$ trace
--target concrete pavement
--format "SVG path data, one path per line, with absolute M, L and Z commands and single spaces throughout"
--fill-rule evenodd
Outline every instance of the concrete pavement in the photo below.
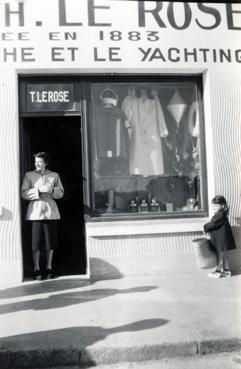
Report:
M 241 350 L 241 275 L 236 275 L 230 278 L 209 279 L 205 270 L 190 274 L 123 278 L 111 280 L 89 281 L 78 278 L 61 278 L 49 281 L 29 282 L 19 286 L 0 291 L 0 369 L 77 365 L 85 366 L 165 359 L 173 357 L 186 357 L 203 354 Z

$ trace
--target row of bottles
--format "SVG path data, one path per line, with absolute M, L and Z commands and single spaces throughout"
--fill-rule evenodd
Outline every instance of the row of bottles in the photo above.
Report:
M 129 209 L 131 213 L 140 212 L 140 213 L 151 212 L 156 212 L 160 211 L 160 205 L 156 198 L 152 198 L 150 203 L 149 203 L 144 199 L 141 200 L 139 204 L 138 203 L 135 199 L 130 200 Z

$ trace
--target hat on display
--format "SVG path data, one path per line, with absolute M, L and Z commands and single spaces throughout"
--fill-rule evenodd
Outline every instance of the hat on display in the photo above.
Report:
M 101 102 L 105 105 L 107 104 L 110 105 L 117 106 L 118 101 L 118 97 L 115 91 L 111 89 L 107 88 L 101 92 L 100 98 Z

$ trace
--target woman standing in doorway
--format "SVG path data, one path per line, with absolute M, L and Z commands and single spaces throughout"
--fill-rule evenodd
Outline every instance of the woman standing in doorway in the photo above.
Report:
M 21 195 L 23 199 L 30 201 L 27 209 L 26 220 L 31 221 L 32 223 L 32 251 L 34 267 L 34 280 L 49 279 L 53 277 L 52 265 L 53 253 L 57 246 L 57 222 L 60 218 L 60 214 L 55 199 L 63 198 L 64 190 L 58 173 L 48 170 L 47 167 L 49 163 L 49 155 L 45 152 L 39 152 L 34 154 L 35 162 L 35 170 L 26 173 L 23 182 L 21 189 Z M 40 253 L 42 242 L 46 253 L 46 269 L 44 273 L 41 273 L 40 268 Z

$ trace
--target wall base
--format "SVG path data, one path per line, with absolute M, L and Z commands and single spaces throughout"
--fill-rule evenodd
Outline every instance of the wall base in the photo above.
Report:
M 91 279 L 98 279 L 121 278 L 127 276 L 142 276 L 161 275 L 187 273 L 192 273 L 197 272 L 201 269 L 198 268 L 194 253 L 173 254 L 169 253 L 170 254 L 152 255 L 137 255 L 113 257 L 90 257 L 90 275 Z
M 23 261 L 17 261 L 15 262 L 0 262 L 0 289 L 2 289 L 12 287 L 22 283 L 23 279 L 22 262 Z
M 202 271 L 198 262 L 198 256 L 196 252 L 196 244 L 192 241 L 203 236 L 196 232 L 194 233 L 185 233 L 163 234 L 105 236 L 87 237 L 87 247 L 89 274 L 92 279 L 119 278 L 126 276 L 143 276 L 191 273 L 196 273 Z M 232 270 L 236 272 L 241 271 L 241 247 L 229 252 Z
M 194 253 L 179 253 L 174 254 L 170 253 L 169 254 L 153 255 L 139 255 L 111 257 L 90 257 L 89 262 L 90 278 L 95 280 L 98 279 L 111 279 L 135 276 L 158 276 L 176 274 L 208 273 L 209 269 L 203 269 L 199 267 L 196 257 Z M 241 249 L 229 251 L 230 265 L 233 274 L 241 274 Z

